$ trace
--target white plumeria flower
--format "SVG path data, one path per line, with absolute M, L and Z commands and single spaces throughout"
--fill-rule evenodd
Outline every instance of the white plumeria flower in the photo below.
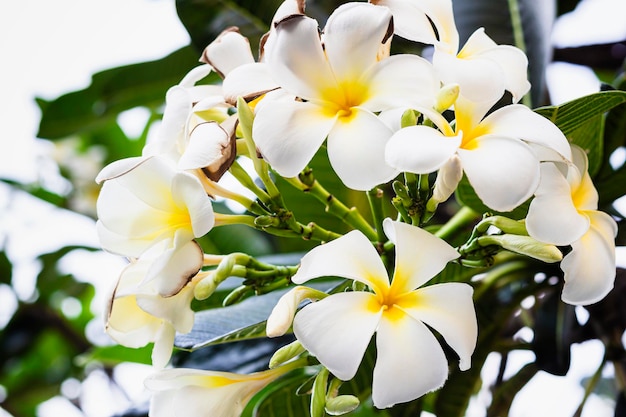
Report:
M 328 136 L 327 150 L 331 165 L 345 185 L 356 190 L 367 190 L 394 177 L 399 172 L 386 164 L 383 156 L 385 144 L 393 132 L 375 113 L 397 107 L 414 107 L 420 105 L 430 108 L 434 105 L 439 86 L 431 66 L 425 59 L 411 55 L 397 55 L 382 59 L 380 48 L 389 41 L 392 16 L 387 8 L 364 3 L 346 3 L 335 10 L 328 20 L 321 40 L 316 20 L 300 15 L 290 16 L 277 23 L 274 36 L 267 52 L 267 65 L 283 90 L 291 95 L 290 99 L 269 100 L 268 96 L 258 104 L 253 127 L 253 137 L 261 154 L 280 175 L 293 178 L 306 166 Z
M 476 104 L 459 96 L 455 104 L 455 126 L 454 130 L 442 116 L 427 109 L 423 110 L 441 130 L 422 125 L 408 127 L 397 131 L 386 146 L 386 162 L 399 170 L 421 174 L 431 173 L 441 168 L 455 155 L 460 159 L 464 173 L 484 204 L 494 210 L 505 212 L 513 209 L 531 197 L 539 182 L 539 158 L 533 146 L 545 147 L 552 151 L 543 154 L 554 155 L 557 160 L 571 160 L 571 152 L 568 141 L 560 130 L 549 120 L 535 113 L 526 106 L 516 104 L 505 106 L 484 117 L 490 106 L 486 103 Z
M 295 361 L 270 370 L 246 375 L 222 372 L 180 368 L 162 370 L 145 380 L 145 385 L 152 393 L 149 413 L 149 417 L 169 417 L 181 415 L 188 417 L 239 417 L 249 400 L 258 392 L 270 383 L 302 364 Z
M 155 279 L 167 271 L 167 279 L 159 279 L 159 293 L 165 296 L 176 294 L 186 283 L 191 273 L 195 274 L 202 264 L 203 253 L 192 240 L 205 235 L 216 224 L 211 202 L 199 180 L 194 176 L 186 172 L 177 170 L 167 158 L 152 157 L 137 163 L 135 158 L 117 161 L 104 168 L 97 179 L 104 181 L 97 203 L 98 220 L 96 225 L 101 245 L 107 251 L 128 257 L 137 258 L 154 245 L 160 245 L 162 253 L 152 266 L 146 280 Z
M 108 303 L 106 315 L 106 332 L 117 342 L 122 345 L 133 348 L 143 347 L 149 343 L 154 343 L 152 354 L 153 365 L 158 368 L 164 368 L 171 356 L 176 332 L 187 333 L 191 331 L 194 320 L 194 313 L 190 306 L 193 295 L 193 286 L 191 281 L 180 290 L 176 295 L 169 297 L 164 297 L 159 294 L 155 281 L 145 282 L 145 278 L 149 272 L 153 261 L 149 256 L 131 262 L 122 272 Z
M 563 302 L 576 305 L 588 305 L 601 300 L 613 288 L 616 271 L 615 239 L 617 232 L 617 224 L 611 216 L 598 210 L 598 194 L 587 171 L 588 162 L 587 157 L 583 150 L 576 146 L 572 146 L 574 164 L 567 166 L 565 174 L 553 163 L 541 163 L 541 181 L 530 206 L 525 225 L 531 237 L 541 241 L 561 246 L 572 245 L 572 251 L 566 255 L 561 263 L 565 282 L 562 295 Z
M 406 39 L 434 45 L 433 63 L 443 83 L 459 83 L 461 95 L 473 101 L 486 101 L 491 102 L 499 99 L 506 89 L 512 94 L 514 103 L 518 101 L 531 89 L 527 77 L 528 59 L 521 49 L 508 45 L 497 45 L 480 27 L 471 35 L 463 47 L 459 51 L 459 37 L 454 20 L 451 0 L 370 0 L 371 3 L 388 6 L 394 15 L 394 33 Z
M 461 371 L 469 368 L 477 336 L 477 323 L 472 300 L 472 287 L 464 283 L 442 283 L 419 288 L 444 268 L 448 262 L 458 257 L 458 253 L 444 241 L 417 227 L 385 219 L 384 224 L 385 233 L 396 245 L 396 264 L 391 285 L 384 265 L 370 241 L 360 231 L 354 231 L 314 249 L 303 257 L 300 268 L 292 280 L 300 284 L 317 277 L 336 276 L 352 279 L 367 285 L 373 291 L 356 291 L 333 294 L 319 301 L 306 305 L 297 313 L 293 322 L 294 333 L 303 346 L 336 376 L 343 381 L 354 377 L 372 336 L 376 333 L 377 355 L 373 378 L 372 395 L 374 405 L 379 408 L 390 407 L 397 403 L 410 401 L 442 386 L 448 376 L 448 364 L 442 347 L 427 326 L 431 326 L 442 335 L 448 344 L 459 355 Z M 278 308 L 275 312 L 284 312 L 290 309 Z

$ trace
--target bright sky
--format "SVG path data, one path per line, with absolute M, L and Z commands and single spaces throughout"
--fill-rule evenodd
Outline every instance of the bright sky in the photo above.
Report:
M 40 114 L 32 98 L 39 96 L 50 99 L 63 93 L 87 87 L 92 73 L 115 66 L 158 58 L 188 43 L 189 37 L 175 15 L 174 0 L 22 0 L 0 2 L 0 73 L 3 85 L 0 103 L 0 123 L 2 130 L 0 137 L 0 176 L 29 180 L 36 179 L 36 167 L 47 147 L 38 146 L 34 139 Z M 24 281 L 25 294 L 36 268 L 27 262 L 33 255 L 52 248 L 31 245 L 33 241 L 40 241 L 43 236 L 52 237 L 58 247 L 62 235 L 65 243 L 97 244 L 95 233 L 92 223 L 85 219 L 70 218 L 65 214 L 40 204 L 34 205 L 27 199 L 9 202 L 6 187 L 0 186 L 0 237 L 6 232 L 11 233 L 14 253 L 21 261 L 16 272 L 20 281 Z M 613 40 L 626 38 L 626 2 L 622 0 L 585 0 L 585 13 L 565 18 L 555 26 L 555 42 L 561 45 L 585 43 L 579 36 L 592 36 L 595 43 L 599 38 Z M 536 415 L 571 415 L 583 391 L 578 384 L 579 378 L 594 371 L 594 363 L 585 360 L 568 380 L 542 374 L 526 390 L 526 397 L 517 400 L 511 416 Z M 587 69 L 560 66 L 549 73 L 554 86 L 553 97 L 560 102 L 591 92 L 597 87 L 597 81 Z M 105 404 L 108 398 L 99 398 L 89 410 L 89 417 L 108 417 L 112 409 Z M 11 300 L 4 297 L 0 287 L 0 327 L 4 324 L 10 315 Z M 73 415 L 70 408 L 59 413 L 56 400 L 42 408 L 42 416 Z M 610 416 L 612 412 L 602 400 L 594 398 L 593 417 Z M 106 261 L 92 259 L 88 264 L 104 271 Z M 577 345 L 573 358 L 589 355 L 589 349 L 582 353 Z M 548 387 L 551 395 L 534 402 Z M 68 223 L 79 225 L 80 233 L 66 227 Z M 599 357 L 598 346 L 591 346 L 593 357 Z M 8 203 L 14 208 L 11 216 L 5 216 Z M 18 211 L 27 215 L 20 219 L 15 215 Z M 612 9 L 613 13 L 596 13 Z M 614 12 L 619 6 L 624 10 Z

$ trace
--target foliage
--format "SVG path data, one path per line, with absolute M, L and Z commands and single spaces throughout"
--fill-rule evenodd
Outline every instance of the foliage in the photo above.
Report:
M 483 384 L 489 383 L 493 398 L 487 416 L 507 415 L 516 393 L 541 371 L 564 376 L 570 367 L 570 349 L 573 344 L 599 339 L 607 348 L 602 367 L 609 362 L 623 373 L 626 366 L 621 336 L 626 328 L 623 311 L 626 290 L 623 270 L 619 270 L 615 288 L 604 301 L 585 308 L 590 316 L 586 323 L 579 323 L 573 309 L 559 302 L 561 270 L 524 258 L 508 264 L 508 269 L 476 269 L 487 274 L 475 287 L 480 334 L 471 370 L 462 373 L 454 366 L 445 387 L 425 397 L 419 407 L 442 417 L 462 416 L 471 398 Z M 42 115 L 37 136 L 61 145 L 68 137 L 78 138 L 80 151 L 86 155 L 91 148 L 103 148 L 107 152 L 101 164 L 139 154 L 151 125 L 160 118 L 166 89 L 180 80 L 195 65 L 203 48 L 227 25 L 237 25 L 251 40 L 266 32 L 279 0 L 239 1 L 219 0 L 213 1 L 177 0 L 178 15 L 193 39 L 190 45 L 161 59 L 107 70 L 93 75 L 90 87 L 50 100 L 37 99 Z M 21 300 L 7 325 L 0 329 L 0 385 L 7 395 L 0 405 L 15 417 L 35 416 L 38 404 L 60 393 L 62 383 L 72 377 L 82 381 L 92 369 L 104 369 L 110 376 L 115 365 L 125 361 L 149 363 L 149 349 L 131 350 L 126 348 L 95 346 L 85 336 L 85 328 L 94 317 L 91 308 L 95 288 L 61 272 L 57 265 L 71 251 L 96 248 L 64 247 L 38 257 L 42 269 L 37 278 L 37 292 L 32 299 Z M 600 196 L 600 208 L 616 216 L 619 225 L 618 246 L 626 243 L 623 216 L 612 204 L 625 194 L 626 164 L 612 165 L 609 160 L 614 151 L 626 146 L 626 85 L 622 72 L 607 90 L 558 106 L 542 106 L 534 110 L 557 124 L 571 140 L 588 151 L 591 173 Z M 193 332 L 176 340 L 181 350 L 174 359 L 178 365 L 202 368 L 220 362 L 226 369 L 250 372 L 265 368 L 273 350 L 265 345 L 263 319 L 281 292 L 252 298 L 228 308 L 239 311 L 240 322 L 220 322 L 215 319 L 227 310 L 217 308 L 242 281 L 234 277 L 233 286 L 223 286 L 214 296 L 193 306 L 202 311 Z M 217 228 L 200 243 L 208 252 L 217 253 L 245 252 L 269 263 L 290 265 L 313 243 L 269 237 L 249 227 L 231 233 Z M 260 392 L 246 408 L 245 416 L 291 416 L 302 415 L 299 410 L 308 411 L 309 396 L 292 396 L 295 388 L 307 393 L 319 368 L 313 365 Z M 280 179 L 277 184 L 285 201 L 298 219 L 342 232 L 343 224 L 323 209 L 323 203 L 309 194 L 302 199 L 300 191 Z M 329 168 L 325 152 L 319 152 L 311 165 L 315 178 L 339 201 L 367 213 L 369 204 L 364 194 L 347 191 Z M 504 370 L 508 356 L 519 350 L 531 350 L 537 358 L 506 380 L 501 373 L 495 381 L 483 381 L 480 373 L 489 354 L 498 354 Z M 457 1 L 460 10 L 484 10 L 483 14 L 461 12 L 456 17 L 462 27 L 477 27 L 476 15 L 494 22 L 509 22 L 501 14 L 510 15 L 509 6 L 517 2 Z M 2 178 L 7 186 L 61 208 L 73 210 L 72 199 L 79 194 L 79 185 L 69 171 L 64 173 L 74 186 L 70 195 L 60 195 L 39 184 L 24 184 Z M 373 357 L 371 348 L 356 378 L 345 385 L 346 391 L 357 395 L 363 404 L 352 416 L 388 416 L 387 411 L 377 411 L 368 402 Z M 532 77 L 541 85 L 547 39 L 544 28 L 524 26 L 523 38 L 530 53 Z M 455 194 L 458 200 L 441 207 L 433 223 L 443 225 L 461 202 L 480 213 L 488 211 L 466 180 Z M 141 138 L 128 138 L 117 122 L 118 114 L 137 107 L 148 108 L 151 114 Z M 13 261 L 3 249 L 0 253 L 0 286 L 14 290 Z M 308 14 L 322 21 L 340 1 L 319 1 L 308 4 Z M 63 311 L 63 299 L 77 300 L 81 311 L 72 316 Z M 522 23 L 535 22 L 528 4 L 537 2 L 522 1 Z M 515 43 L 514 24 L 494 30 Z M 534 330 L 532 343 L 515 337 L 524 326 Z M 619 392 L 609 394 L 618 399 L 616 414 L 624 407 L 624 385 Z M 531 102 L 545 105 L 543 91 L 535 87 Z M 508 216 L 522 219 L 528 208 L 526 204 Z M 573 8 L 571 0 L 559 2 L 559 13 Z M 590 379 L 586 392 L 592 392 L 601 378 Z M 532 307 L 519 307 L 520 301 L 532 297 Z M 251 351 L 252 357 L 233 356 L 232 352 Z M 461 244 L 468 235 L 450 236 Z M 416 415 L 408 407 L 403 415 Z M 440 274 L 457 274 L 449 268 Z M 392 195 L 392 189 L 383 189 L 385 195 Z

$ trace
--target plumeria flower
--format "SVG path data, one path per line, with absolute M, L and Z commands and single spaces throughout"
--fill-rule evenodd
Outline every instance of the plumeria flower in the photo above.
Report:
M 246 405 L 254 395 L 270 383 L 294 369 L 303 365 L 301 362 L 296 361 L 265 371 L 246 375 L 222 372 L 180 368 L 162 370 L 145 380 L 145 385 L 152 393 L 149 413 L 149 417 L 168 417 L 182 415 L 189 417 L 239 417 Z
M 370 0 L 371 3 L 388 6 L 394 15 L 394 33 L 406 39 L 428 44 L 434 45 L 433 63 L 443 83 L 459 83 L 462 95 L 473 101 L 484 101 L 491 102 L 499 99 L 506 89 L 512 94 L 514 102 L 518 102 L 530 88 L 527 76 L 528 59 L 521 49 L 508 45 L 497 45 L 480 27 L 471 36 L 460 50 L 459 36 L 455 25 L 451 0 Z
M 392 16 L 387 8 L 364 3 L 346 3 L 336 9 L 328 19 L 321 40 L 316 21 L 303 15 L 290 16 L 276 23 L 274 38 L 268 41 L 266 61 L 272 75 L 290 97 L 272 100 L 268 96 L 257 105 L 253 129 L 253 137 L 261 154 L 278 173 L 285 177 L 294 177 L 306 166 L 327 137 L 327 150 L 331 165 L 345 185 L 356 190 L 367 190 L 394 177 L 399 172 L 385 163 L 383 155 L 385 145 L 392 134 L 391 130 L 375 113 L 396 107 L 433 106 L 439 86 L 431 66 L 425 59 L 411 55 L 397 55 L 388 57 L 380 51 L 391 40 Z
M 145 346 L 149 343 L 154 343 L 152 354 L 153 365 L 158 368 L 163 368 L 170 359 L 176 332 L 187 333 L 191 331 L 194 320 L 194 313 L 190 306 L 193 295 L 194 286 L 192 280 L 188 283 L 176 294 L 170 297 L 164 297 L 159 294 L 155 280 L 145 282 L 145 278 L 151 268 L 153 260 L 149 254 L 137 260 L 133 260 L 122 272 L 109 300 L 106 313 L 106 332 L 117 342 L 125 347 L 137 348 Z M 158 256 L 160 248 L 153 248 L 149 250 Z
M 417 227 L 385 219 L 384 224 L 385 233 L 396 246 L 396 264 L 391 284 L 380 257 L 368 239 L 360 231 L 354 231 L 312 250 L 302 258 L 301 267 L 291 280 L 299 284 L 318 277 L 337 276 L 356 280 L 368 286 L 372 291 L 356 291 L 333 294 L 302 308 L 293 319 L 293 330 L 299 342 L 340 380 L 349 380 L 354 377 L 372 336 L 376 333 L 377 356 L 373 376 L 372 396 L 374 405 L 379 408 L 390 407 L 397 403 L 410 401 L 442 386 L 448 376 L 448 364 L 443 349 L 428 326 L 433 327 L 459 356 L 461 371 L 469 368 L 477 336 L 477 323 L 472 300 L 472 287 L 464 283 L 444 283 L 421 287 L 431 278 L 443 269 L 448 262 L 459 257 L 458 253 L 444 241 Z M 278 307 L 273 314 L 282 314 L 293 309 Z M 285 319 L 272 321 L 284 328 Z M 284 297 L 281 301 L 291 303 L 290 297 Z
M 539 156 L 534 148 L 538 146 L 549 149 L 544 155 L 554 155 L 556 160 L 571 160 L 571 152 L 568 141 L 560 130 L 549 120 L 535 113 L 527 107 L 519 104 L 505 106 L 484 117 L 491 105 L 483 103 L 478 104 L 459 96 L 455 104 L 455 126 L 454 130 L 440 114 L 431 111 L 426 113 L 441 130 L 422 125 L 408 127 L 397 131 L 386 146 L 386 162 L 399 170 L 422 174 L 431 173 L 441 168 L 455 156 L 460 159 L 463 171 L 483 203 L 494 210 L 505 212 L 513 209 L 531 197 L 539 182 Z M 453 185 L 447 184 L 448 190 Z
M 598 194 L 587 171 L 588 164 L 587 157 L 583 150 L 576 146 L 572 146 L 573 164 L 566 167 L 565 172 L 553 163 L 541 163 L 541 181 L 529 208 L 526 223 L 529 234 L 537 240 L 562 246 L 571 245 L 572 251 L 566 255 L 561 263 L 565 282 L 562 295 L 563 302 L 576 305 L 585 305 L 594 303 L 602 299 L 613 288 L 616 271 L 615 239 L 617 232 L 617 224 L 611 216 L 598 210 Z
M 191 273 L 195 274 L 202 265 L 204 255 L 193 240 L 205 235 L 214 226 L 216 216 L 213 211 L 211 202 L 199 180 L 193 175 L 179 170 L 166 158 L 154 157 L 142 160 L 138 165 L 133 158 L 116 161 L 103 169 L 97 179 L 104 182 L 97 203 L 98 220 L 96 225 L 101 245 L 106 251 L 133 258 L 138 258 L 151 247 L 160 244 L 161 254 L 153 263 L 146 277 L 147 281 L 166 275 L 164 279 L 159 279 L 159 293 L 164 296 L 174 295 L 186 284 Z

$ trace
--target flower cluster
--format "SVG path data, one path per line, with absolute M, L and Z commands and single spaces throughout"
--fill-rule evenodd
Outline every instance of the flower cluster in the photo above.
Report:
M 145 383 L 154 393 L 150 416 L 172 415 L 182 408 L 187 416 L 237 416 L 254 394 L 294 368 L 313 367 L 345 382 L 355 377 L 375 335 L 376 356 L 371 389 L 373 404 L 380 409 L 411 401 L 441 387 L 448 377 L 450 357 L 456 355 L 460 371 L 469 370 L 479 331 L 473 301 L 473 284 L 461 277 L 433 280 L 450 265 L 493 264 L 497 252 L 507 252 L 547 262 L 560 262 L 564 275 L 563 302 L 584 305 L 601 300 L 612 288 L 615 275 L 615 220 L 598 210 L 598 197 L 588 172 L 585 151 L 571 144 L 555 124 L 518 102 L 529 90 L 526 55 L 514 46 L 498 45 L 480 28 L 460 47 L 450 0 L 378 0 L 344 3 L 330 15 L 323 29 L 305 13 L 303 0 L 286 0 L 276 12 L 271 30 L 263 37 L 257 62 L 245 37 L 235 28 L 227 28 L 203 53 L 200 64 L 168 91 L 160 130 L 144 147 L 143 155 L 113 162 L 99 174 L 98 231 L 103 249 L 130 259 L 111 295 L 106 317 L 106 330 L 118 343 L 135 348 L 153 343 L 153 364 L 160 370 Z M 325 293 L 299 284 L 281 297 L 267 321 L 266 332 L 271 338 L 293 330 L 297 347 L 275 357 L 271 370 L 249 375 L 165 368 L 171 356 L 176 333 L 191 333 L 195 314 L 190 302 L 209 297 L 227 276 L 247 277 L 249 289 L 261 293 L 323 277 L 341 277 L 347 284 Z M 299 265 L 291 267 L 266 265 L 243 254 L 211 255 L 197 242 L 212 229 L 240 223 L 276 236 L 311 239 L 322 243 L 303 256 Z M 456 248 L 444 240 L 446 228 L 425 230 L 438 207 L 449 199 L 465 177 L 480 202 L 490 210 L 464 244 Z M 308 165 L 317 153 L 326 153 L 332 169 L 344 187 L 372 195 L 389 183 L 395 192 L 390 213 L 373 210 L 373 223 L 336 200 L 313 178 Z M 282 199 L 275 176 L 325 202 L 327 210 L 353 229 L 346 234 L 298 221 Z M 393 36 L 434 46 L 432 61 L 413 54 L 391 54 Z M 215 199 L 232 200 L 246 208 L 245 215 L 214 213 Z M 255 195 L 253 200 L 221 184 L 227 172 Z M 506 218 L 506 214 L 530 200 L 525 222 Z M 337 398 L 329 393 L 311 400 L 330 407 Z M 203 80 L 213 72 L 223 79 L 220 85 L 205 84 Z M 249 159 L 255 172 L 247 172 L 239 161 Z M 343 399 L 351 405 L 332 412 L 347 413 L 354 402 Z M 443 349 L 441 337 L 452 352 Z

